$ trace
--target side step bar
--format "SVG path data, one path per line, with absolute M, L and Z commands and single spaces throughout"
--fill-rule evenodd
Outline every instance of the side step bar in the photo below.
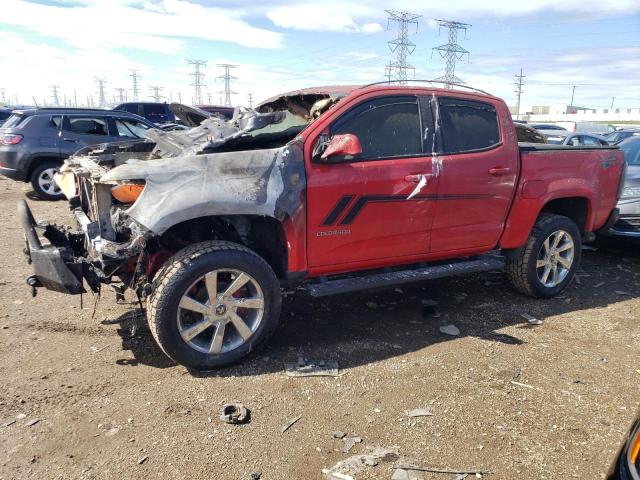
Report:
M 480 272 L 501 269 L 505 266 L 505 258 L 494 255 L 484 255 L 473 259 L 412 269 L 403 270 L 385 273 L 377 273 L 325 281 L 317 283 L 308 284 L 307 289 L 313 297 L 320 297 L 356 291 L 386 287 L 420 281 L 440 278 L 463 274 Z

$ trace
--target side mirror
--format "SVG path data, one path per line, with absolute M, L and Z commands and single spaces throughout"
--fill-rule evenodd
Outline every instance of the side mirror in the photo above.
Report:
M 353 134 L 341 134 L 337 135 L 334 135 L 328 143 L 324 151 L 320 157 L 321 161 L 330 162 L 332 157 L 338 157 L 345 160 L 353 160 L 362 153 L 362 148 L 359 140 L 357 136 Z

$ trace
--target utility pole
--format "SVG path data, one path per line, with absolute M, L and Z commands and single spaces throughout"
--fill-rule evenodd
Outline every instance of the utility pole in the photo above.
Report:
M 459 78 L 455 76 L 455 67 L 457 60 L 462 59 L 465 55 L 469 56 L 469 52 L 457 43 L 458 30 L 464 30 L 466 35 L 466 30 L 472 26 L 472 25 L 454 21 L 442 20 L 436 19 L 440 28 L 444 27 L 448 29 L 448 43 L 432 48 L 432 56 L 435 49 L 440 54 L 441 58 L 445 59 L 446 63 L 445 75 L 435 79 L 435 81 L 445 81 L 445 88 L 452 88 L 453 83 L 462 84 L 466 83 Z
M 59 86 L 57 85 L 51 85 L 52 95 L 54 106 L 59 107 L 60 105 L 58 93 Z
M 6 103 L 5 88 L 0 88 L 0 103 L 4 104 Z
M 77 93 L 75 88 L 74 91 L 74 107 L 77 108 L 78 106 L 77 97 Z
M 149 89 L 154 93 L 150 96 L 154 99 L 155 102 L 160 102 L 162 97 L 159 92 L 164 89 L 163 88 L 159 86 L 150 86 Z
M 207 92 L 208 104 L 211 105 L 212 103 L 212 97 L 210 92 Z
M 181 92 L 178 92 L 178 103 L 182 103 L 182 99 Z
M 138 101 L 139 97 L 139 83 L 140 75 L 138 74 L 138 70 L 132 69 L 130 69 L 131 74 L 129 75 L 132 79 L 132 83 L 133 99 L 134 101 Z
M 98 85 L 98 106 L 100 107 L 104 107 L 107 103 L 105 95 L 105 88 L 106 80 L 103 78 L 94 77 Z
M 571 100 L 570 106 L 573 107 L 574 102 L 574 98 L 576 86 L 575 85 L 572 87 L 572 91 Z
M 611 104 L 611 105 L 610 109 L 613 110 L 614 106 L 615 97 L 612 97 Z
M 398 26 L 398 33 L 396 38 L 388 43 L 390 50 L 396 57 L 385 66 L 385 74 L 390 84 L 392 79 L 401 85 L 406 85 L 407 81 L 407 70 L 416 70 L 413 66 L 407 63 L 407 57 L 413 53 L 416 47 L 414 43 L 409 40 L 409 24 L 415 24 L 415 34 L 418 30 L 418 24 L 417 20 L 421 15 L 401 11 L 385 10 L 389 16 L 387 26 L 387 30 L 389 30 L 391 22 L 397 22 Z
M 188 74 L 194 78 L 194 82 L 190 85 L 194 87 L 194 97 L 193 101 L 195 105 L 203 104 L 202 89 L 203 86 L 206 86 L 202 81 L 205 75 L 205 74 L 201 72 L 200 68 L 206 66 L 206 62 L 201 60 L 195 60 L 187 59 L 188 64 L 194 67 L 193 73 Z
M 230 69 L 238 67 L 237 65 L 227 64 L 219 64 L 216 66 L 224 68 L 224 74 L 215 78 L 224 80 L 224 90 L 217 92 L 225 95 L 224 106 L 231 107 L 232 105 L 231 99 L 231 95 L 238 93 L 231 90 L 231 80 L 238 79 L 230 74 Z
M 522 88 L 524 83 L 523 82 L 523 78 L 526 78 L 525 77 L 522 72 L 522 68 L 521 67 L 520 72 L 521 73 L 515 75 L 516 79 L 517 79 L 515 85 L 516 83 L 517 90 L 514 92 L 517 94 L 516 115 L 516 120 L 520 119 L 519 118 L 520 109 L 521 101 L 521 96 L 523 92 Z
M 249 93 L 248 96 L 249 107 L 252 109 L 253 109 L 253 94 L 251 93 Z
M 119 102 L 122 103 L 126 101 L 126 89 L 120 87 L 115 89 L 118 95 Z

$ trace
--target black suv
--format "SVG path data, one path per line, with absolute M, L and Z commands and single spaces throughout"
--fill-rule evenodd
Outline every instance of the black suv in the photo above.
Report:
M 14 111 L 0 128 L 0 174 L 18 181 L 31 182 L 36 195 L 43 199 L 54 200 L 62 197 L 62 193 L 53 180 L 53 176 L 65 159 L 80 149 L 90 145 L 108 142 L 115 142 L 143 138 L 146 130 L 156 127 L 142 117 L 124 112 L 93 109 L 43 108 Z

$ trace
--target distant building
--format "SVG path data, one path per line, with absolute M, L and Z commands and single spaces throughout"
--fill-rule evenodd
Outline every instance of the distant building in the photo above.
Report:
M 633 121 L 640 123 L 640 107 L 628 108 L 630 107 L 602 108 L 593 108 L 577 106 L 572 106 L 564 104 L 556 105 L 543 105 L 521 106 L 520 111 L 520 118 L 532 122 L 555 121 L 598 121 L 602 122 Z M 515 106 L 509 106 L 509 110 L 514 117 L 516 116 Z

